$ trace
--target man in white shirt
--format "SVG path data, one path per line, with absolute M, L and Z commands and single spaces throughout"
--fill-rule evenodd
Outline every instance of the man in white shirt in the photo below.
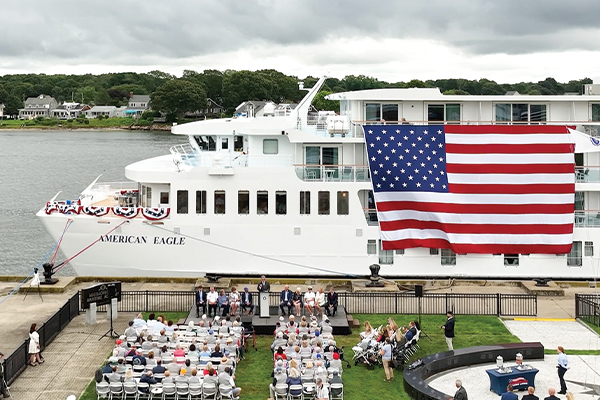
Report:
M 313 314 L 313 310 L 315 305 L 315 299 L 316 295 L 312 290 L 312 286 L 308 286 L 308 290 L 305 294 L 304 299 L 304 303 L 305 307 L 312 317 Z
M 327 400 L 329 399 L 329 395 L 328 388 L 323 384 L 323 380 L 320 377 L 316 379 L 317 388 L 316 386 L 316 400 Z
M 215 290 L 214 286 L 210 286 L 210 290 L 207 294 L 208 311 L 208 315 L 210 318 L 211 314 L 211 310 L 213 316 L 216 316 L 218 304 L 218 294 Z

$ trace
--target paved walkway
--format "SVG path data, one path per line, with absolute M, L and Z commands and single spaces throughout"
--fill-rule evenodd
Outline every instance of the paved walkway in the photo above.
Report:
M 566 349 L 575 350 L 595 350 L 600 349 L 600 337 L 583 323 L 575 321 L 564 321 L 558 320 L 552 321 L 530 320 L 508 320 L 503 322 L 511 333 L 518 337 L 524 342 L 541 342 L 546 349 L 556 349 L 559 345 Z

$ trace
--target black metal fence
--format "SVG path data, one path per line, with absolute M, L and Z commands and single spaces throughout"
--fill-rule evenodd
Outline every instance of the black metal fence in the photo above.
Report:
M 600 295 L 596 294 L 575 294 L 575 310 L 576 318 L 580 318 L 580 319 L 600 327 Z
M 118 304 L 117 309 L 120 312 L 148 312 L 152 311 L 169 312 L 189 312 L 191 308 L 195 305 L 195 291 L 147 291 L 123 291 L 121 294 L 121 300 Z M 104 312 L 108 310 L 107 305 L 97 307 L 97 311 Z
M 343 292 L 338 294 L 338 303 L 340 307 L 345 307 L 347 313 L 376 314 L 405 314 L 414 315 L 419 313 L 425 315 L 444 314 L 449 310 L 456 314 L 469 315 L 524 316 L 537 316 L 537 296 L 526 294 L 470 294 L 448 293 L 427 293 L 421 298 L 417 298 L 414 293 L 383 293 L 375 292 L 361 293 Z M 270 305 L 279 305 L 279 293 L 270 293 Z
M 74 318 L 79 314 L 79 292 L 77 292 L 53 315 L 37 329 L 40 339 L 40 351 L 43 351 L 54 339 L 68 324 Z M 5 378 L 9 386 L 26 367 L 29 360 L 29 353 L 28 351 L 29 339 L 26 339 L 22 344 L 5 359 Z

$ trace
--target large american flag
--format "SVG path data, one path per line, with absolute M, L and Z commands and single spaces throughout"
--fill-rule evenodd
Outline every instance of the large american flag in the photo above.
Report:
M 520 126 L 510 125 L 426 125 L 365 125 L 364 130 L 383 248 L 387 250 L 419 247 L 452 249 L 455 253 L 520 254 L 538 253 L 561 254 L 570 253 L 574 218 L 574 143 L 566 127 L 543 125 Z

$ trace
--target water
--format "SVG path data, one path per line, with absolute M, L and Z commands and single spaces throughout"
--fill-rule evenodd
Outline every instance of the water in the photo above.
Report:
M 0 275 L 27 275 L 37 266 L 55 243 L 35 215 L 58 191 L 63 191 L 57 199 L 76 198 L 98 175 L 103 174 L 99 181 L 112 182 L 125 181 L 124 169 L 126 165 L 147 158 L 167 154 L 170 146 L 186 142 L 186 138 L 166 132 L 99 130 L 85 131 L 0 131 Z M 58 275 L 74 275 L 74 270 L 67 265 Z M 64 255 L 59 252 L 57 262 L 64 260 Z

